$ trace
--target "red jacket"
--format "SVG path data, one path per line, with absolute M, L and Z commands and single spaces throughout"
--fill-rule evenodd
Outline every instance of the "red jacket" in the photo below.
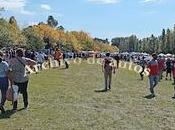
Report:
M 155 76 L 159 74 L 159 68 L 157 60 L 152 59 L 148 64 L 149 72 L 150 76 Z

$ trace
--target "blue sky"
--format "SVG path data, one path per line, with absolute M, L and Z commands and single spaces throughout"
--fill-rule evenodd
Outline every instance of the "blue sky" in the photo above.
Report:
M 161 32 L 162 28 L 173 28 L 175 21 L 175 0 L 0 0 L 0 7 L 3 6 L 5 7 L 6 11 L 1 14 L 8 19 L 12 15 L 14 15 L 18 21 L 19 24 L 24 27 L 25 26 L 37 23 L 41 21 L 46 21 L 49 14 L 58 19 L 59 23 L 64 26 L 68 30 L 83 30 L 89 33 L 94 37 L 107 38 L 111 39 L 112 37 L 127 36 L 135 34 L 141 38 L 146 37 L 152 34 L 159 35 Z

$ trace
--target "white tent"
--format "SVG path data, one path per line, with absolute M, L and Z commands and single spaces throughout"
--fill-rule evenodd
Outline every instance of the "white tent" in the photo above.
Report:
M 161 53 L 157 56 L 161 56 L 162 57 L 166 55 L 162 53 Z
M 169 53 L 165 55 L 168 57 L 172 57 L 172 54 Z

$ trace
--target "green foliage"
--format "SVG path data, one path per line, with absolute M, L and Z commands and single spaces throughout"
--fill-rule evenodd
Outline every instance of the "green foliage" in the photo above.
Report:
M 11 35 L 12 31 L 11 33 L 9 26 L 10 27 L 8 23 L 8 21 L 7 23 L 4 19 L 0 19 L 0 47 L 3 47 L 12 45 L 13 40 L 12 39 Z
M 53 16 L 49 16 L 46 24 L 43 22 L 41 22 L 37 25 L 30 26 L 21 30 L 20 29 L 14 16 L 11 16 L 8 22 L 6 20 L 2 19 L 0 21 L 0 29 L 1 27 L 0 34 L 0 47 L 15 46 L 20 46 L 24 47 L 24 46 L 31 49 L 37 49 L 44 48 L 44 46 L 48 45 L 53 47 L 57 45 L 58 45 L 64 48 L 62 49 L 69 50 L 81 51 L 84 50 L 94 50 L 103 51 L 101 50 L 110 51 L 116 51 L 117 49 L 109 45 L 110 44 L 103 45 L 103 42 L 95 41 L 88 33 L 81 31 L 80 32 L 76 31 L 68 32 L 70 31 L 65 31 L 64 27 L 60 25 L 61 26 L 58 26 L 58 22 Z M 45 39 L 47 39 L 47 43 L 46 41 Z
M 11 16 L 9 20 L 9 23 L 14 26 L 17 27 L 17 22 L 14 16 Z
M 58 25 L 58 21 L 56 19 L 55 20 L 53 16 L 49 16 L 47 22 L 48 25 L 52 27 L 56 27 Z
M 152 34 L 151 36 L 146 38 L 140 39 L 133 35 L 129 37 L 121 37 L 113 38 L 112 41 L 112 45 L 114 45 L 118 47 L 122 52 L 127 51 L 135 51 L 151 53 L 155 52 L 160 53 L 174 53 L 175 47 L 175 26 L 173 30 L 167 29 L 166 32 L 164 28 L 162 31 L 162 35 L 157 37 Z
M 0 19 L 0 29 L 1 27 L 0 32 L 0 45 L 1 47 L 5 47 L 15 45 L 23 45 L 25 44 L 25 40 L 26 40 L 24 36 L 22 35 L 20 30 L 15 26 L 14 25 L 9 23 L 5 20 L 4 19 Z
M 39 49 L 44 47 L 44 43 L 43 39 L 38 36 L 38 35 L 32 27 L 27 27 L 29 28 L 25 28 L 23 31 L 23 35 L 27 38 L 27 43 L 26 41 L 27 45 L 27 48 L 32 49 Z

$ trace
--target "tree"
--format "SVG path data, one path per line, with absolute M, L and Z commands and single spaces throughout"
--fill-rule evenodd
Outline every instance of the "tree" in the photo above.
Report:
M 25 37 L 21 34 L 21 30 L 17 28 L 15 27 L 17 26 L 12 25 L 5 20 L 4 19 L 0 19 L 0 42 L 1 46 L 7 47 L 8 46 L 24 46 L 26 42 L 26 41 Z
M 14 26 L 17 27 L 17 22 L 14 16 L 11 16 L 9 20 L 9 23 Z
M 48 25 L 43 22 L 41 22 L 37 25 L 28 26 L 22 30 L 19 28 L 16 20 L 14 16 L 12 16 L 8 21 L 4 19 L 0 19 L 0 47 L 16 46 L 20 46 L 24 47 L 24 46 L 30 49 L 40 49 L 45 47 L 48 48 L 52 47 L 57 46 L 61 47 L 61 49 L 78 51 L 89 50 L 95 50 L 98 48 L 99 51 L 113 51 L 118 49 L 108 44 L 104 44 L 103 42 L 99 42 L 95 41 L 94 40 L 89 34 L 83 31 L 75 31 L 67 32 L 69 31 L 64 32 L 64 27 L 62 26 L 57 27 L 58 22 L 52 17 L 54 16 L 49 16 L 48 21 Z M 104 40 L 107 41 L 107 40 L 108 39 Z
M 64 31 L 66 29 L 62 26 L 58 26 L 58 30 L 60 30 Z
M 44 43 L 43 39 L 41 38 L 33 27 L 28 27 L 24 29 L 23 30 L 23 34 L 26 38 L 27 40 L 27 48 L 32 49 L 39 49 L 43 48 L 45 44 Z
M 53 16 L 49 16 L 47 22 L 47 24 L 51 27 L 56 27 L 58 25 L 58 21 L 56 19 L 55 20 Z
M 3 19 L 0 19 L 0 47 L 5 47 L 12 46 L 13 40 L 11 36 L 11 32 L 12 33 L 9 28 L 9 25 L 7 21 Z
M 170 48 L 171 50 L 170 40 L 170 36 L 171 38 L 170 34 L 171 36 L 170 32 L 171 34 L 170 29 L 167 29 L 166 42 L 166 53 L 171 53 Z
M 162 34 L 161 39 L 162 37 L 161 42 L 161 49 L 164 54 L 165 52 L 165 50 L 164 50 L 166 46 L 166 34 L 165 29 L 162 30 Z

